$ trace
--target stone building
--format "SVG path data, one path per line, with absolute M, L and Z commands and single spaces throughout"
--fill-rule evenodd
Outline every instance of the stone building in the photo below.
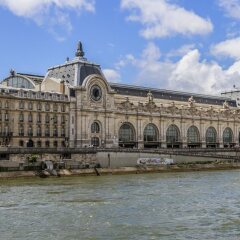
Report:
M 101 70 L 100 66 L 90 62 L 85 58 L 81 43 L 79 42 L 75 58 L 71 60 L 67 59 L 66 63 L 49 68 L 45 77 L 15 73 L 14 70 L 2 83 L 0 96 L 1 100 L 1 143 L 13 146 L 42 147 L 64 147 L 81 148 L 90 146 L 111 148 L 115 147 L 130 148 L 182 148 L 189 147 L 193 148 L 218 147 L 230 147 L 239 146 L 240 118 L 240 109 L 236 106 L 236 101 L 224 96 L 213 96 L 157 89 L 112 83 L 108 82 Z
M 65 147 L 68 145 L 69 103 L 69 97 L 66 95 L 61 93 L 44 91 L 40 91 L 39 83 L 37 85 L 34 78 L 41 82 L 42 82 L 41 76 L 18 74 L 11 70 L 11 75 L 3 81 L 0 90 L 0 145 L 4 146 L 35 147 Z

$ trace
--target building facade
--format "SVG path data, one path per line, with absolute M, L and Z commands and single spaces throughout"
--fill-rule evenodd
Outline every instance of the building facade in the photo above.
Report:
M 232 147 L 239 146 L 240 118 L 240 109 L 236 106 L 236 101 L 226 96 L 213 96 L 149 88 L 112 83 L 108 82 L 101 70 L 100 66 L 90 62 L 85 58 L 81 43 L 79 43 L 75 58 L 67 61 L 63 64 L 49 68 L 45 77 L 15 73 L 11 71 L 10 76 L 2 82 L 0 95 L 1 101 L 1 145 L 28 147 L 60 147 L 83 148 L 91 146 L 109 148 L 181 148 Z

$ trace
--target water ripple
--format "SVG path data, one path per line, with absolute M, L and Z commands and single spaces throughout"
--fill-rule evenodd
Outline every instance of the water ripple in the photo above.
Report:
M 217 171 L 215 172 L 172 173 L 137 175 L 109 176 L 78 178 L 72 178 L 26 179 L 5 181 L 0 183 L 0 223 L 1 239 L 25 239 L 30 240 L 34 239 L 45 240 L 56 239 L 60 240 L 67 239 L 92 239 L 116 240 L 125 239 L 135 240 L 156 239 L 170 240 L 175 239 L 203 239 L 234 240 L 240 239 L 240 171 Z

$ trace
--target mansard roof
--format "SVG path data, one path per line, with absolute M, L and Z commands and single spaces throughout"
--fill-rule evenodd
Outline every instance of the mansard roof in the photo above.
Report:
M 79 42 L 78 45 L 77 51 L 75 55 L 76 57 L 72 60 L 67 59 L 65 63 L 48 69 L 47 77 L 51 78 L 55 78 L 63 80 L 73 86 L 81 86 L 85 78 L 93 74 L 96 74 L 102 76 L 100 77 L 104 77 L 104 76 L 101 70 L 100 65 L 90 62 L 84 57 L 84 53 L 83 51 L 81 42 Z
M 192 95 L 197 103 L 215 105 L 223 105 L 224 102 L 226 99 L 230 106 L 235 107 L 236 107 L 236 102 L 235 100 L 231 100 L 231 98 L 218 96 L 193 93 L 187 92 L 183 92 L 170 90 L 162 89 L 151 88 L 138 86 L 129 85 L 116 83 L 109 83 L 111 87 L 117 94 L 124 95 L 140 97 L 147 97 L 147 94 L 150 90 L 153 95 L 154 98 L 167 100 L 178 101 L 188 101 L 188 100 Z

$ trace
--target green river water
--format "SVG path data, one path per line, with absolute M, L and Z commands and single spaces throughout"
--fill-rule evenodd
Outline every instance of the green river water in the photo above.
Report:
M 169 173 L 90 177 L 67 177 L 42 179 L 38 178 L 32 179 L 0 180 L 0 240 L 7 240 L 18 239 L 31 240 L 66 239 L 71 240 L 75 239 L 88 240 L 102 239 L 106 240 L 125 239 L 139 240 L 144 239 L 161 239 L 165 240 L 182 239 L 232 239 L 240 239 L 240 171 L 224 171 L 181 173 Z

